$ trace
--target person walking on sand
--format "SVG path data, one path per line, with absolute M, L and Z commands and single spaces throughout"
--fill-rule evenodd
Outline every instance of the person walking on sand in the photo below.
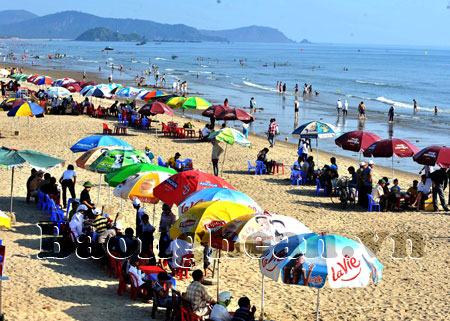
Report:
M 348 100 L 345 100 L 343 106 L 343 115 L 346 116 L 347 116 L 348 110 Z
M 268 130 L 268 141 L 270 145 L 271 148 L 274 147 L 275 140 L 275 136 L 279 134 L 279 127 L 277 123 L 275 118 L 271 118 Z
M 394 120 L 394 106 L 392 105 L 389 110 L 388 113 L 389 118 L 389 122 L 393 122 Z
M 417 113 L 418 111 L 418 104 L 416 100 L 417 99 L 413 99 L 414 109 L 414 113 Z
M 297 99 L 294 102 L 294 107 L 295 117 L 295 121 L 297 121 L 299 116 L 299 103 Z
M 212 153 L 212 157 L 213 171 L 215 176 L 219 176 L 219 160 L 220 156 L 224 151 L 223 147 L 220 144 L 216 139 L 212 139 L 212 146 L 213 144 Z
M 342 106 L 343 108 L 341 100 L 339 99 L 338 98 L 336 107 L 337 109 L 337 114 L 339 115 L 341 114 Z

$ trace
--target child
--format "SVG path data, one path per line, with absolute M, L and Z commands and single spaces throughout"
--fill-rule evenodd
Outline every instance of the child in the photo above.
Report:
M 204 277 L 208 276 L 207 275 L 207 270 L 211 271 L 212 274 L 213 272 L 211 268 L 210 269 L 211 261 L 213 253 L 212 247 L 210 247 L 208 242 L 201 242 L 201 245 L 204 246 L 203 254 L 204 270 Z
M 391 194 L 390 203 L 391 201 L 391 209 L 393 209 L 397 206 L 398 202 L 398 197 L 400 197 L 400 188 L 398 185 L 398 179 L 394 179 L 393 182 L 394 185 L 392 186 L 390 190 Z

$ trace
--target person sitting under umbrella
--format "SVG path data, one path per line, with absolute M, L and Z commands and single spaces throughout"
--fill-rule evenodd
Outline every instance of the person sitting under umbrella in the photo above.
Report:
M 266 168 L 266 172 L 267 174 L 271 173 L 274 161 L 268 161 L 267 154 L 269 152 L 269 148 L 265 148 L 259 152 L 257 156 L 257 161 L 259 161 L 263 162 Z
M 93 185 L 92 184 L 90 181 L 86 181 L 83 185 L 84 189 L 81 193 L 80 196 L 80 204 L 86 205 L 87 209 L 87 213 L 90 218 L 93 218 L 93 211 L 95 208 L 95 207 L 94 203 L 91 202 L 90 193 L 89 193 Z
M 196 270 L 192 273 L 193 281 L 187 288 L 186 293 L 186 300 L 190 302 L 194 313 L 200 317 L 210 314 L 209 306 L 216 303 L 214 299 L 209 295 L 206 289 L 202 284 L 204 278 L 202 270 Z
M 413 182 L 413 186 L 411 186 L 407 191 L 408 196 L 409 194 L 410 200 L 410 204 L 413 204 L 415 201 L 417 197 L 418 193 L 418 180 L 414 180 Z
M 200 139 L 203 141 L 207 141 L 209 136 L 211 132 L 210 128 L 210 124 L 205 124 L 205 126 L 201 131 L 202 138 Z
M 178 152 L 177 152 L 174 157 L 169 158 L 167 165 L 168 167 L 173 169 L 179 172 L 182 169 L 177 168 L 177 161 L 180 157 L 182 155 Z
M 218 303 L 214 305 L 210 315 L 210 320 L 213 321 L 229 321 L 233 318 L 232 317 L 228 311 L 227 308 L 229 305 L 231 301 L 232 297 L 230 293 L 226 291 L 222 292 L 218 295 Z
M 386 184 L 386 182 L 383 178 L 378 181 L 378 185 L 376 185 L 373 189 L 371 194 L 373 199 L 375 203 L 380 205 L 380 209 L 385 212 L 387 207 L 387 199 L 384 193 L 384 188 Z
M 253 321 L 255 320 L 254 316 L 256 311 L 256 307 L 253 305 L 252 307 L 248 297 L 241 297 L 238 301 L 238 303 L 239 309 L 236 310 L 231 321 L 239 321 L 244 320 Z
M 327 196 L 331 195 L 333 186 L 332 185 L 333 174 L 332 171 L 331 167 L 327 166 L 326 165 L 322 171 L 322 174 L 319 176 L 319 180 L 322 187 L 322 188 L 326 188 L 327 194 Z

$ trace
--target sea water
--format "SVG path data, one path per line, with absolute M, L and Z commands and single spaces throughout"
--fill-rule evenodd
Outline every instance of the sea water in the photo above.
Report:
M 262 135 L 266 132 L 269 118 L 276 118 L 281 132 L 279 139 L 297 142 L 298 138 L 290 135 L 296 127 L 308 121 L 319 120 L 330 123 L 341 132 L 356 130 L 368 130 L 384 138 L 394 137 L 410 140 L 420 149 L 430 145 L 449 145 L 450 129 L 450 48 L 319 44 L 261 44 L 239 43 L 180 43 L 170 42 L 152 43 L 137 47 L 135 43 L 76 42 L 72 41 L 2 41 L 2 53 L 12 52 L 17 57 L 27 54 L 26 64 L 33 63 L 43 68 L 50 67 L 71 70 L 81 71 L 97 72 L 100 66 L 105 79 L 112 72 L 114 82 L 133 84 L 136 76 L 143 76 L 143 71 L 154 65 L 158 67 L 160 76 L 165 73 L 168 87 L 178 79 L 188 82 L 188 91 L 195 92 L 214 103 L 222 103 L 226 97 L 232 107 L 248 107 L 250 98 L 254 97 L 260 110 L 255 113 L 256 120 L 249 128 L 250 132 Z M 358 154 L 339 149 L 332 139 L 319 139 L 319 149 L 358 158 Z M 421 168 L 410 159 L 395 159 L 395 168 L 416 172 Z M 348 117 L 338 116 L 336 110 L 336 99 L 349 100 Z M 295 83 L 299 85 L 300 112 L 298 123 L 294 122 Z M 357 106 L 362 100 L 366 104 L 368 118 L 365 122 L 357 118 Z M 320 93 L 302 98 L 304 82 Z M 389 125 L 387 113 L 391 105 L 395 106 L 395 121 Z M 287 84 L 287 92 L 281 95 L 276 88 L 277 80 Z M 375 159 L 377 164 L 391 166 L 391 159 Z M 47 55 L 66 54 L 66 58 L 49 60 Z M 418 100 L 419 112 L 414 114 L 412 99 Z M 147 77 L 147 83 L 155 84 L 154 77 Z M 101 51 L 107 46 L 113 47 L 114 51 Z M 434 105 L 439 107 L 438 116 L 434 115 Z M 240 122 L 231 122 L 232 126 L 239 128 Z M 123 74 L 117 70 L 121 64 L 124 69 Z M 297 153 L 293 149 L 293 162 Z M 320 160 L 322 165 L 329 160 Z

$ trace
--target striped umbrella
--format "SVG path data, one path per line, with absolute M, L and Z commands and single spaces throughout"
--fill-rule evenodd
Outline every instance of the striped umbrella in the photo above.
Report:
M 79 93 L 82 95 L 83 95 L 91 89 L 96 87 L 92 85 L 88 85 L 83 87 L 82 88 Z
M 183 97 L 173 97 L 166 102 L 167 106 L 171 107 L 172 108 L 179 108 L 181 105 L 187 98 Z
M 54 82 L 54 79 L 50 77 L 46 76 L 41 76 L 37 78 L 36 78 L 33 83 L 40 86 L 42 85 L 51 84 Z
M 25 116 L 34 117 L 32 116 L 40 117 L 44 117 L 44 113 L 46 111 L 41 107 L 34 103 L 28 101 L 22 100 L 16 100 L 13 105 L 13 108 L 8 112 L 7 116 L 10 117 L 21 117 Z
M 109 150 L 116 149 L 120 149 L 123 147 L 117 146 L 100 146 L 102 147 L 97 147 L 89 150 L 82 154 L 76 161 L 76 165 L 81 168 L 89 170 L 89 166 L 105 152 Z
M 154 91 L 148 92 L 144 97 L 143 95 L 142 99 L 147 101 L 152 99 L 154 98 L 163 97 L 168 95 L 169 94 L 165 92 L 160 90 L 156 90 Z
M 203 110 L 208 108 L 213 105 L 208 101 L 202 98 L 198 97 L 190 97 L 185 100 L 182 103 L 180 107 L 182 109 L 196 109 Z
M 142 172 L 165 172 L 169 174 L 169 175 L 173 175 L 177 173 L 176 171 L 170 168 L 159 166 L 154 164 L 146 163 L 136 163 L 119 168 L 112 171 L 105 176 L 105 180 L 110 186 L 115 187 L 125 180 L 129 177 Z

